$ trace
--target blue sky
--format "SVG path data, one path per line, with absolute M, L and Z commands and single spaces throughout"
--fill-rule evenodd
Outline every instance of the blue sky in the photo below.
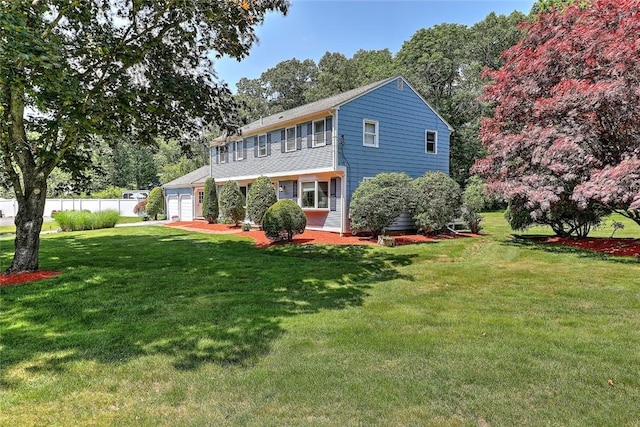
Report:
M 317 63 L 325 52 L 339 52 L 350 58 L 358 49 L 371 50 L 389 49 L 394 56 L 406 41 L 418 30 L 442 23 L 457 23 L 470 26 L 482 20 L 491 12 L 508 15 L 515 10 L 528 14 L 535 0 L 505 0 L 491 1 L 469 0 L 440 1 L 432 0 L 342 0 L 292 0 L 287 17 L 273 13 L 268 14 L 263 25 L 257 28 L 257 34 L 260 40 L 251 50 L 250 55 L 241 62 L 226 57 L 216 61 L 215 68 L 219 79 L 228 83 L 231 89 L 235 92 L 237 82 L 241 77 L 257 78 L 265 71 L 282 61 L 294 58 L 299 60 L 312 59 Z

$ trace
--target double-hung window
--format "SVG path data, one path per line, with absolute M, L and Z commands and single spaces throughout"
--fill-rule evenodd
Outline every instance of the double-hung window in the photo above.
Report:
M 236 161 L 243 160 L 244 158 L 244 141 L 240 140 L 242 141 L 238 141 L 234 142 L 234 153 L 235 159 Z
M 379 130 L 378 122 L 373 120 L 369 120 L 365 119 L 363 122 L 363 145 L 367 147 L 378 147 L 379 135 Z
M 302 196 L 302 207 L 310 209 L 329 209 L 329 182 L 304 182 L 301 184 Z
M 322 120 L 313 122 L 313 147 L 317 147 L 326 145 L 325 124 L 325 120 Z
M 227 144 L 219 146 L 219 163 L 224 163 L 228 162 L 228 152 L 229 148 Z
M 286 129 L 286 134 L 285 151 L 288 152 L 294 151 L 297 149 L 296 140 L 296 127 L 291 127 Z
M 437 133 L 436 131 L 426 130 L 425 133 L 425 152 L 431 154 L 436 154 L 437 152 Z
M 262 157 L 267 156 L 267 141 L 266 134 L 264 135 L 260 135 L 258 138 L 258 157 Z

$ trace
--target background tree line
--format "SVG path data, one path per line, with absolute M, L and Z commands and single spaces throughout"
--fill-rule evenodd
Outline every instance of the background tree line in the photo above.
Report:
M 486 81 L 482 77 L 483 68 L 497 70 L 502 64 L 501 52 L 516 43 L 521 35 L 517 24 L 527 17 L 517 11 L 507 16 L 491 13 L 483 20 L 470 27 L 458 24 L 441 24 L 417 31 L 394 56 L 389 49 L 375 50 L 359 50 L 350 58 L 339 52 L 326 52 L 317 63 L 311 59 L 288 59 L 265 71 L 256 79 L 243 78 L 239 80 L 234 98 L 241 106 L 241 118 L 244 123 L 272 114 L 324 98 L 398 74 L 405 75 L 416 89 L 455 129 L 451 142 L 451 175 L 459 184 L 464 185 L 473 161 L 485 154 L 478 136 L 479 121 L 484 107 L 477 99 Z M 140 144 L 128 135 L 96 138 L 86 156 L 84 173 L 73 174 L 57 168 L 51 173 L 47 192 L 49 197 L 62 197 L 77 194 L 92 194 L 112 187 L 123 188 L 146 188 L 173 180 L 209 162 L 208 141 L 220 133 L 216 128 L 204 129 L 200 137 L 189 140 L 187 144 L 171 139 L 158 139 L 151 145 Z M 6 187 L 0 187 L 0 197 L 12 197 L 12 192 Z

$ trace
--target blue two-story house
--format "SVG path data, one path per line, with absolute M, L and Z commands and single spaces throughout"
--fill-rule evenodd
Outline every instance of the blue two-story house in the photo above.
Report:
M 383 172 L 405 172 L 414 179 L 428 171 L 442 171 L 448 174 L 451 126 L 419 95 L 403 77 L 399 76 L 380 81 L 340 94 L 260 119 L 241 128 L 239 135 L 217 138 L 211 144 L 211 161 L 209 165 L 164 185 L 168 218 L 177 217 L 184 221 L 202 216 L 202 198 L 205 179 L 213 177 L 219 186 L 230 180 L 236 181 L 245 195 L 252 182 L 261 175 L 270 177 L 280 199 L 293 199 L 301 206 L 307 217 L 307 228 L 343 233 L 350 231 L 348 211 L 351 196 L 361 181 Z

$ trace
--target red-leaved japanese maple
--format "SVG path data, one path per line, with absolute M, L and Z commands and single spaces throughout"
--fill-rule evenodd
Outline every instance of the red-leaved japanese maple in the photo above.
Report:
M 483 98 L 495 107 L 493 115 L 484 119 L 480 131 L 481 141 L 488 151 L 487 157 L 477 162 L 473 170 L 486 178 L 489 188 L 509 202 L 519 220 L 511 223 L 519 229 L 535 223 L 548 224 L 559 234 L 587 235 L 590 225 L 595 224 L 609 210 L 616 210 L 640 223 L 640 36 L 640 0 L 595 0 L 539 14 L 524 26 L 525 36 L 518 44 L 504 52 L 505 65 L 497 71 L 486 71 L 492 82 L 484 88 Z

